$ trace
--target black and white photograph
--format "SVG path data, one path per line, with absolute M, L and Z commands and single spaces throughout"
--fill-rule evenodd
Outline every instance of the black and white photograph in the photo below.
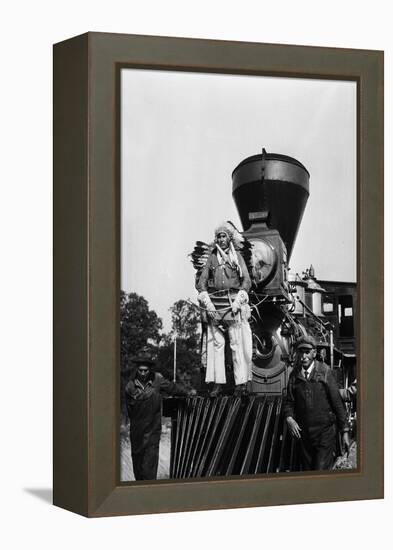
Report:
M 296 473 L 317 475 L 335 470 L 357 470 L 359 451 L 357 427 L 358 361 L 357 262 L 357 81 L 121 68 L 119 97 L 120 175 L 120 351 L 119 442 L 120 482 L 127 483 L 150 480 L 215 478 Z

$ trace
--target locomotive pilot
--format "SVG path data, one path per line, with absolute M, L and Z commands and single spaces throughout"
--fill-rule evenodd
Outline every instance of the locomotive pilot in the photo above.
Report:
M 326 364 L 316 361 L 316 343 L 313 337 L 309 336 L 300 338 L 297 345 L 298 364 L 291 373 L 288 382 L 286 401 L 284 407 L 284 415 L 291 435 L 299 440 L 302 470 L 328 470 L 332 468 L 334 462 L 336 447 L 336 425 L 341 433 L 344 450 L 349 451 L 349 430 L 345 408 L 336 382 L 331 370 Z
M 207 317 L 207 344 L 206 383 L 214 382 L 214 386 L 211 395 L 218 395 L 226 382 L 225 363 L 225 331 L 228 331 L 229 341 L 232 354 L 234 376 L 236 387 L 235 393 L 240 395 L 247 392 L 247 383 L 252 377 L 251 371 L 252 349 L 252 335 L 249 323 L 250 310 L 248 303 L 248 292 L 251 286 L 251 280 L 243 257 L 234 247 L 234 233 L 230 224 L 224 222 L 215 231 L 215 245 L 204 267 L 197 284 L 198 300 Z

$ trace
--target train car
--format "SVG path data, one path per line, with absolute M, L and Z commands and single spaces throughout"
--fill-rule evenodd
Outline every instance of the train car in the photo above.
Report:
M 262 153 L 244 159 L 232 172 L 232 193 L 243 228 L 242 236 L 251 246 L 252 254 L 250 272 L 253 283 L 249 296 L 252 313 L 251 323 L 253 338 L 252 380 L 247 397 L 234 397 L 228 385 L 226 395 L 213 399 L 204 391 L 199 397 L 177 401 L 172 408 L 172 437 L 170 478 L 187 478 L 281 472 L 299 470 L 299 463 L 296 442 L 290 437 L 281 414 L 288 378 L 296 359 L 294 344 L 300 336 L 310 334 L 318 341 L 318 357 L 331 367 L 345 390 L 352 384 L 356 374 L 355 349 L 343 346 L 344 342 L 338 338 L 341 327 L 348 327 L 349 299 L 344 297 L 336 304 L 334 286 L 318 282 L 312 265 L 301 275 L 290 275 L 289 262 L 309 195 L 310 175 L 307 169 L 296 159 L 280 154 L 267 153 L 264 148 Z M 354 294 L 352 293 L 352 317 L 354 316 Z

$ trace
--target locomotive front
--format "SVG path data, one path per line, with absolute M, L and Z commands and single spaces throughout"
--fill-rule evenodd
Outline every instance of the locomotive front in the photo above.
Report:
M 318 343 L 319 358 L 333 366 L 334 347 L 332 326 L 323 314 L 321 304 L 324 290 L 318 285 L 312 266 L 303 277 L 290 277 L 288 264 L 309 195 L 309 172 L 298 160 L 284 155 L 268 153 L 263 149 L 261 154 L 245 158 L 234 170 L 232 176 L 233 196 L 243 228 L 242 236 L 252 257 L 248 263 L 252 284 L 249 296 L 252 315 L 251 324 L 253 341 L 252 376 L 248 394 L 238 397 L 229 390 L 217 398 L 203 391 L 196 397 L 180 401 L 172 410 L 171 463 L 170 478 L 189 478 L 294 471 L 300 469 L 296 441 L 290 435 L 281 413 L 289 375 L 296 362 L 295 343 L 300 336 L 312 335 Z M 193 259 L 194 267 L 200 269 L 198 252 Z M 206 254 L 207 243 L 198 242 L 197 246 Z
M 250 294 L 252 309 L 253 353 L 253 372 L 252 391 L 256 393 L 281 395 L 286 386 L 288 371 L 293 359 L 292 347 L 293 341 L 304 331 L 304 327 L 297 322 L 296 316 L 292 315 L 295 309 L 293 287 L 288 280 L 288 264 L 309 195 L 309 171 L 296 159 L 284 155 L 267 153 L 264 148 L 261 154 L 252 156 L 245 159 L 235 168 L 232 175 L 233 187 L 233 196 L 244 230 L 243 236 L 252 243 L 252 270 L 253 288 Z

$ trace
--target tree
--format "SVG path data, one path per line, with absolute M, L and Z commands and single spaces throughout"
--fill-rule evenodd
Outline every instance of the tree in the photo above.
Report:
M 195 350 L 199 349 L 200 339 L 200 315 L 199 310 L 189 302 L 181 299 L 175 302 L 173 306 L 170 308 L 172 324 L 171 336 L 172 336 L 176 333 L 178 339 L 183 340 L 188 342 L 188 347 Z
M 187 386 L 194 387 L 199 386 L 200 362 L 200 318 L 199 311 L 191 304 L 185 300 L 177 300 L 170 309 L 172 321 L 172 327 L 170 333 L 162 335 L 161 345 L 159 346 L 157 358 L 158 368 L 165 377 L 172 379 L 174 370 L 174 340 L 176 336 L 177 378 Z
M 124 391 L 131 373 L 132 358 L 138 354 L 141 350 L 150 349 L 154 354 L 161 338 L 160 332 L 162 328 L 162 321 L 153 310 L 150 310 L 148 302 L 144 297 L 134 293 L 126 293 L 121 290 L 120 297 L 120 355 L 121 377 L 121 410 L 124 418 L 126 417 L 126 413 Z
M 161 337 L 160 332 L 162 328 L 162 321 L 153 310 L 150 310 L 148 302 L 144 297 L 134 293 L 128 294 L 121 290 L 120 301 L 120 333 L 121 355 L 121 365 L 123 370 L 129 367 L 132 357 L 136 355 L 143 349 L 147 347 L 153 348 L 158 345 Z

